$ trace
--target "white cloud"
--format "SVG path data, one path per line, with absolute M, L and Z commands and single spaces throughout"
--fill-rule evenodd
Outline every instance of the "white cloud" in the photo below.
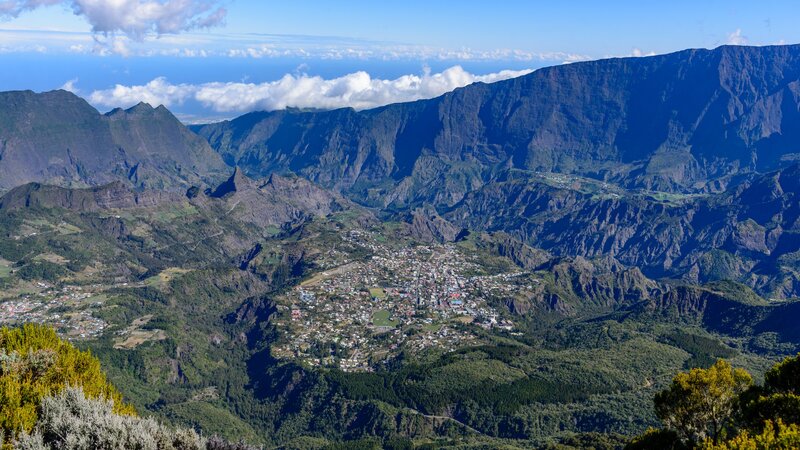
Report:
M 142 101 L 155 105 L 162 104 L 166 106 L 181 104 L 190 99 L 197 101 L 207 108 L 220 113 L 242 113 L 257 110 L 277 110 L 289 107 L 330 109 L 348 107 L 361 110 L 399 102 L 405 102 L 434 97 L 475 82 L 490 83 L 527 74 L 531 70 L 515 71 L 503 71 L 486 75 L 474 75 L 456 65 L 440 73 L 432 74 L 427 70 L 421 75 L 406 75 L 393 80 L 377 79 L 362 71 L 327 80 L 317 76 L 287 74 L 277 81 L 262 83 L 227 82 L 216 82 L 200 84 L 171 84 L 164 78 L 158 78 L 144 85 L 136 86 L 126 86 L 118 85 L 112 89 L 95 91 L 89 97 L 89 101 L 96 105 L 110 107 L 120 106 L 127 107 Z
M 80 93 L 78 87 L 77 89 L 76 85 L 79 79 L 75 78 L 68 81 L 62 85 L 60 89 L 62 89 L 73 93 L 77 95 L 78 94 Z
M 631 52 L 630 56 L 635 57 L 641 57 L 654 56 L 657 54 L 653 51 L 649 52 L 645 52 L 638 48 L 634 48 Z
M 316 43 L 304 42 L 299 46 L 290 42 L 279 42 L 241 46 L 228 49 L 223 55 L 234 58 L 274 58 L 285 57 L 318 58 L 328 60 L 361 59 L 373 59 L 390 60 L 413 59 L 451 61 L 526 61 L 530 62 L 541 61 L 573 62 L 590 60 L 588 55 L 560 52 L 533 52 L 520 50 L 498 49 L 488 51 L 468 49 L 454 50 L 422 46 L 402 45 L 387 45 L 368 43 L 353 42 L 347 47 L 341 47 L 339 42 L 328 44 L 322 40 Z
M 459 50 L 416 45 L 405 45 L 352 38 L 338 38 L 264 34 L 241 34 L 194 32 L 158 35 L 155 31 L 145 35 L 139 40 L 121 32 L 104 34 L 100 33 L 34 29 L 14 29 L 4 26 L 0 31 L 0 42 L 7 46 L 8 51 L 26 52 L 35 44 L 46 43 L 49 53 L 97 53 L 101 55 L 115 54 L 114 47 L 133 57 L 169 56 L 188 57 L 220 57 L 264 59 L 296 58 L 310 60 L 348 60 L 395 61 L 399 60 L 428 61 L 509 61 L 529 63 L 533 66 L 590 60 L 590 56 L 564 52 L 537 52 L 513 49 L 475 50 L 467 48 Z
M 223 23 L 227 13 L 226 9 L 220 5 L 220 0 L 0 0 L 0 18 L 14 18 L 25 12 L 42 7 L 62 4 L 69 8 L 77 15 L 85 18 L 92 28 L 93 33 L 107 37 L 120 33 L 136 40 L 141 40 L 148 35 L 174 34 L 195 29 L 217 26 Z M 115 42 L 111 42 L 112 50 Z
M 120 32 L 138 39 L 151 32 L 158 34 L 172 34 L 193 29 L 210 27 L 223 23 L 227 10 L 214 2 L 191 0 L 69 0 L 76 15 L 85 17 L 91 25 L 94 32 L 106 34 Z
M 738 29 L 727 36 L 727 44 L 732 45 L 748 45 L 748 38 L 742 35 L 742 29 Z
M 152 105 L 160 105 L 171 106 L 175 104 L 181 104 L 195 92 L 194 86 L 182 84 L 178 85 L 173 85 L 167 82 L 165 78 L 156 78 L 145 85 L 135 86 L 129 86 L 117 85 L 112 89 L 100 91 L 95 91 L 89 96 L 88 100 L 94 104 L 114 107 L 119 106 L 127 107 L 142 102 L 148 103 Z

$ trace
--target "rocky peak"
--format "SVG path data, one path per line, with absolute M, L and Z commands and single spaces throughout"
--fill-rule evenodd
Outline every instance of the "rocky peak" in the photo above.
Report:
M 224 182 L 219 185 L 210 195 L 211 197 L 220 198 L 231 195 L 249 189 L 253 187 L 253 182 L 243 173 L 241 169 L 237 166 L 234 170 L 233 174 Z
M 159 189 L 183 191 L 190 185 L 217 184 L 228 170 L 221 158 L 200 138 L 191 132 L 163 107 L 154 108 L 143 102 L 127 110 L 116 109 L 106 114 L 100 113 L 83 99 L 70 92 L 61 90 L 42 93 L 28 91 L 0 92 L 0 142 L 2 146 L 0 164 L 0 189 L 8 189 L 32 182 L 70 186 L 98 186 L 119 180 L 139 189 Z
M 152 113 L 155 109 L 148 103 L 142 101 L 132 107 L 124 111 L 128 114 L 139 114 Z
M 462 238 L 465 234 L 466 230 L 453 224 L 440 216 L 432 207 L 425 207 L 423 208 L 418 208 L 411 212 L 408 227 L 410 234 L 416 238 L 431 242 L 454 242 Z

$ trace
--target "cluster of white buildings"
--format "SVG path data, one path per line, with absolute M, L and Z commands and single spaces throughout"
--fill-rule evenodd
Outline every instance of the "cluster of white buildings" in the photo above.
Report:
M 489 298 L 513 294 L 525 272 L 484 275 L 485 270 L 455 245 L 420 245 L 393 249 L 375 240 L 369 232 L 353 231 L 343 237 L 347 243 L 370 250 L 373 256 L 362 262 L 352 262 L 324 270 L 278 299 L 280 314 L 279 327 L 285 332 L 273 349 L 274 356 L 287 359 L 297 359 L 311 365 L 334 366 L 346 371 L 368 370 L 404 351 L 416 353 L 433 348 L 449 351 L 477 342 L 475 326 L 511 330 L 514 324 L 489 305 Z
M 41 290 L 37 293 L 25 294 L 15 298 L 0 300 L 0 325 L 11 325 L 23 323 L 39 323 L 51 325 L 61 334 L 74 339 L 81 339 L 94 338 L 100 336 L 108 326 L 106 322 L 96 317 L 91 313 L 103 302 L 90 300 L 97 295 L 90 287 L 74 286 L 67 285 L 60 287 L 55 287 L 43 282 L 38 282 L 33 285 Z

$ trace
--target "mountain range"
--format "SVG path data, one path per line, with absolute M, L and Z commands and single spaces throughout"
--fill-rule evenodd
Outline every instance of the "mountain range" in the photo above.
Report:
M 0 190 L 32 182 L 74 187 L 123 183 L 113 188 L 101 188 L 101 202 L 148 203 L 155 198 L 205 190 L 211 197 L 228 198 L 231 210 L 244 201 L 236 213 L 254 223 L 285 222 L 304 209 L 336 211 L 346 204 L 361 204 L 382 215 L 407 221 L 416 235 L 427 240 L 455 241 L 469 231 L 507 232 L 512 238 L 561 257 L 611 257 L 654 278 L 669 278 L 698 283 L 729 279 L 744 283 L 769 299 L 800 297 L 797 257 L 800 247 L 797 131 L 800 125 L 800 46 L 745 47 L 726 46 L 711 50 L 691 50 L 645 58 L 618 58 L 544 68 L 522 77 L 492 84 L 474 84 L 437 98 L 367 110 L 254 112 L 230 121 L 186 128 L 165 108 L 142 104 L 101 114 L 69 91 L 0 93 Z M 67 208 L 86 201 L 87 196 L 35 185 L 11 192 L 2 203 L 36 202 L 46 191 Z M 114 199 L 124 184 L 137 190 L 136 198 Z M 244 174 L 267 181 L 258 185 Z
M 457 228 L 506 232 L 531 245 L 565 256 L 611 256 L 654 277 L 675 277 L 698 283 L 728 278 L 746 283 L 769 298 L 800 297 L 794 254 L 800 249 L 797 220 L 797 131 L 800 127 L 800 46 L 750 47 L 725 46 L 712 50 L 692 50 L 646 58 L 622 58 L 550 67 L 513 80 L 468 86 L 438 98 L 359 112 L 348 109 L 324 112 L 285 111 L 248 114 L 228 122 L 194 127 L 230 165 L 237 165 L 248 174 L 295 173 L 348 196 L 357 202 L 389 211 L 409 211 L 428 204 Z
M 490 84 L 477 83 L 436 98 L 359 112 L 349 109 L 321 112 L 280 111 L 251 113 L 227 122 L 193 128 L 231 165 L 239 165 L 248 175 L 292 171 L 322 185 L 348 192 L 365 202 L 382 206 L 415 204 L 421 202 L 452 206 L 470 192 L 494 180 L 511 169 L 579 175 L 613 183 L 629 189 L 640 188 L 671 192 L 715 192 L 749 173 L 772 171 L 800 158 L 795 142 L 800 121 L 800 46 L 748 47 L 726 46 L 711 50 L 692 50 L 645 58 L 621 58 L 570 64 L 542 69 L 522 77 Z

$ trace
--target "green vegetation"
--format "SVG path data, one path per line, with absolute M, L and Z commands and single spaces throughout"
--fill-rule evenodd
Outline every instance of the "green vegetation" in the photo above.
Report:
M 677 330 L 665 335 L 667 342 L 684 350 L 693 355 L 686 363 L 686 368 L 706 368 L 711 366 L 720 358 L 729 358 L 736 355 L 736 351 L 721 343 L 718 339 L 687 333 L 681 330 Z
M 777 423 L 770 421 L 765 421 L 762 432 L 758 434 L 752 434 L 747 430 L 743 430 L 741 434 L 729 441 L 718 444 L 708 443 L 703 446 L 704 450 L 791 450 L 800 448 L 800 425 L 796 424 L 785 425 L 782 421 L 778 420 Z
M 373 325 L 377 327 L 397 327 L 398 322 L 391 320 L 391 313 L 385 310 L 381 310 L 376 312 L 373 316 Z
M 794 449 L 800 444 L 800 384 L 800 354 L 775 365 L 766 373 L 763 385 L 753 385 L 751 375 L 743 369 L 734 368 L 724 360 L 720 360 L 708 369 L 696 369 L 676 375 L 671 385 L 655 397 L 655 408 L 664 425 L 662 430 L 651 429 L 630 443 L 627 449 L 661 449 L 702 448 L 708 450 Z
M 769 303 L 757 294 L 750 288 L 746 285 L 728 280 L 720 280 L 718 281 L 713 281 L 704 285 L 704 287 L 713 291 L 718 292 L 723 295 L 728 299 L 734 300 L 746 305 L 759 306 L 763 306 Z
M 12 271 L 11 263 L 0 258 L 0 279 L 7 278 L 11 277 Z
M 7 435 L 13 435 L 20 431 L 30 432 L 35 424 L 38 416 L 38 409 L 43 398 L 57 393 L 68 386 L 79 387 L 91 398 L 100 398 L 113 400 L 115 413 L 134 414 L 133 408 L 123 402 L 120 394 L 106 379 L 105 374 L 101 371 L 99 361 L 88 352 L 79 350 L 70 344 L 60 339 L 51 328 L 34 325 L 26 325 L 20 328 L 0 328 L 0 429 Z
M 156 287 L 163 286 L 167 284 L 177 277 L 181 276 L 189 272 L 189 270 L 175 267 L 171 267 L 164 270 L 158 274 L 151 277 L 149 277 L 144 280 L 144 284 L 151 287 Z
M 654 401 L 656 413 L 667 428 L 675 430 L 682 441 L 702 442 L 708 440 L 717 445 L 726 434 L 726 430 L 731 428 L 738 397 L 752 385 L 752 378 L 745 370 L 732 368 L 725 360 L 720 360 L 708 369 L 693 369 L 689 372 L 677 374 L 669 388 L 657 394 Z
M 68 271 L 62 266 L 49 261 L 33 261 L 24 265 L 17 271 L 17 275 L 24 280 L 40 280 L 52 282 L 58 280 L 68 274 Z
M 387 295 L 385 290 L 381 288 L 370 288 L 369 291 L 370 295 L 374 298 L 382 299 L 386 298 Z

